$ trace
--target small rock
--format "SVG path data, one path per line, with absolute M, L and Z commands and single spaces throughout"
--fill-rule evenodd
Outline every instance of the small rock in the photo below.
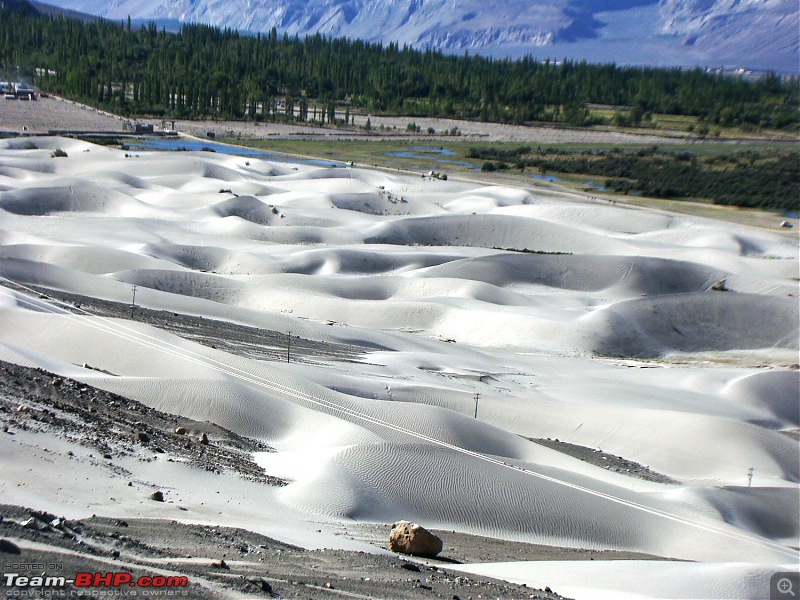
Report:
M 204 445 L 208 445 L 209 444 L 209 440 L 207 435 L 204 431 L 199 438 L 199 443 Z
M 10 541 L 5 539 L 0 539 L 0 552 L 8 554 L 13 554 L 17 555 L 21 554 L 21 550 L 17 545 Z
M 120 557 L 120 553 L 119 551 L 115 549 L 116 550 L 112 550 L 111 555 L 114 559 L 118 559 Z
M 150 441 L 150 438 L 148 434 L 140 431 L 136 435 L 136 439 L 141 442 L 146 443 Z
M 257 587 L 263 592 L 267 594 L 272 594 L 272 588 L 270 584 L 266 580 L 259 578 L 252 578 L 248 580 L 248 581 Z
M 722 279 L 717 281 L 710 287 L 714 291 L 729 291 L 729 288 L 727 287 L 727 283 L 726 279 Z
M 186 429 L 183 427 L 177 427 L 175 430 L 175 434 L 179 435 L 183 435 L 186 433 Z
M 150 498 L 151 499 L 158 502 L 162 502 L 164 501 L 164 497 L 162 492 L 158 490 L 151 493 Z
M 20 524 L 23 528 L 34 529 L 38 530 L 39 528 L 39 524 L 38 526 L 37 520 L 32 517 L 31 517 L 20 523 Z

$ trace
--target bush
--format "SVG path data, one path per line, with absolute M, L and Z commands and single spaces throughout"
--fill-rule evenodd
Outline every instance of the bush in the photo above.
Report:
M 59 148 L 54 150 L 51 154 L 52 159 L 53 158 L 66 157 L 69 155 L 62 149 Z

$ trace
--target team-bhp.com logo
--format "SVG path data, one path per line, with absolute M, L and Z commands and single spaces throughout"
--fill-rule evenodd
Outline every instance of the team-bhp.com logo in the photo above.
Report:
M 162 596 L 167 589 L 174 592 L 188 587 L 188 579 L 184 576 L 143 576 L 135 578 L 128 572 L 93 573 L 87 572 L 79 572 L 72 578 L 45 574 L 37 575 L 14 573 L 3 573 L 3 582 L 6 589 L 3 595 L 10 598 L 23 597 L 58 597 L 62 595 L 53 592 L 72 592 L 69 596 L 100 596 L 99 590 L 115 590 L 117 596 L 121 590 L 132 592 L 124 595 L 143 595 Z M 69 586 L 74 589 L 65 590 Z M 101 595 L 112 595 L 107 593 Z M 138 589 L 139 593 L 134 592 Z

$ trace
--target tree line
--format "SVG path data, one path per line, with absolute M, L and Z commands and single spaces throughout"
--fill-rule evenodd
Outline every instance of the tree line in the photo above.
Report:
M 763 151 L 750 150 L 701 156 L 687 151 L 668 151 L 653 147 L 626 152 L 620 149 L 585 151 L 573 151 L 554 148 L 533 148 L 529 146 L 471 148 L 466 157 L 485 161 L 482 170 L 492 171 L 514 168 L 522 170 L 532 168 L 542 173 L 557 173 L 603 177 L 606 188 L 618 193 L 639 195 L 658 198 L 708 198 L 717 204 L 796 211 L 800 210 L 800 152 L 771 150 Z
M 628 106 L 631 125 L 648 113 L 690 115 L 715 124 L 797 130 L 800 104 L 800 81 L 771 74 L 755 81 L 694 70 L 622 67 L 571 61 L 543 62 L 527 57 L 518 60 L 446 55 L 440 52 L 315 35 L 301 38 L 271 32 L 254 36 L 203 25 L 185 25 L 175 34 L 152 25 L 142 26 L 99 20 L 87 22 L 63 16 L 41 15 L 20 1 L 14 10 L 8 2 L 0 14 L 0 64 L 28 69 L 41 89 L 129 115 L 158 115 L 185 118 L 277 119 L 335 123 L 350 122 L 350 110 L 398 115 L 450 117 L 516 123 L 547 121 L 584 125 L 594 123 L 588 104 Z

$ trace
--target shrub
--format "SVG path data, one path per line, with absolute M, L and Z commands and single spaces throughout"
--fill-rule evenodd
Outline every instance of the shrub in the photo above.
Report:
M 67 157 L 68 155 L 63 149 L 57 148 L 51 154 L 51 158 Z

